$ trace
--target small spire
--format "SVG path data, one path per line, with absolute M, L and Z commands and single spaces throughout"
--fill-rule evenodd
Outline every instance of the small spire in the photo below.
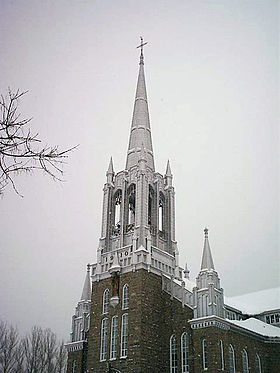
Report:
M 190 278 L 189 274 L 190 272 L 188 268 L 188 266 L 187 261 L 185 265 L 184 276 L 187 280 L 188 279 Z
M 88 264 L 87 267 L 87 271 L 83 288 L 81 299 L 81 301 L 90 301 L 91 299 L 91 291 L 90 274 L 90 264 Z
M 106 174 L 107 178 L 107 183 L 112 183 L 113 181 L 114 174 L 113 163 L 112 157 L 111 156 L 107 172 Z
M 166 170 L 166 175 L 164 176 L 172 177 L 171 169 L 169 160 L 168 158 Z
M 108 168 L 107 174 L 110 174 L 108 173 L 113 174 L 114 174 L 113 163 L 112 156 L 111 156 Z
M 204 237 L 205 235 L 203 253 L 201 266 L 201 270 L 208 269 L 208 270 L 215 269 L 210 247 L 208 237 L 208 233 L 209 229 L 205 227 L 204 232 Z

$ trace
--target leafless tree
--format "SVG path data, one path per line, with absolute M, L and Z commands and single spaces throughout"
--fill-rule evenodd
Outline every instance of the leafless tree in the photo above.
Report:
M 61 180 L 63 173 L 62 167 L 70 151 L 77 147 L 76 146 L 68 149 L 60 151 L 57 146 L 54 147 L 42 146 L 41 141 L 38 137 L 38 133 L 32 134 L 28 126 L 31 119 L 20 119 L 21 115 L 18 109 L 19 101 L 27 92 L 22 92 L 18 90 L 14 93 L 9 89 L 7 96 L 1 95 L 0 100 L 0 194 L 3 194 L 4 190 L 7 185 L 11 184 L 15 192 L 20 195 L 14 180 L 15 175 L 22 173 L 28 173 L 36 170 L 40 170 L 51 176 L 55 180 Z
M 26 336 L 23 340 L 25 365 L 27 373 L 61 373 L 65 371 L 66 361 L 66 353 L 63 342 L 58 343 L 56 335 L 49 329 L 44 330 L 39 327 L 33 327 L 30 334 Z
M 12 326 L 0 321 L 0 373 L 64 373 L 66 370 L 67 353 L 63 341 L 58 341 L 56 335 L 49 329 L 43 329 L 39 327 L 33 327 L 30 333 L 20 339 L 17 329 Z
M 2 321 L 0 321 L 0 372 L 7 373 L 11 373 L 20 372 L 20 368 L 22 360 L 22 350 L 20 341 L 17 329 L 10 325 L 8 325 Z

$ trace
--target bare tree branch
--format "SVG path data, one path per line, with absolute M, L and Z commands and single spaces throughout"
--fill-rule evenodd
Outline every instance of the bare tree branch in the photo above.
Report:
M 4 193 L 4 189 L 10 184 L 15 192 L 20 195 L 14 180 L 15 176 L 24 173 L 32 172 L 35 170 L 40 170 L 49 175 L 55 180 L 62 181 L 63 171 L 62 167 L 69 153 L 77 147 L 77 146 L 64 150 L 60 151 L 57 146 L 53 147 L 44 146 L 39 148 L 41 141 L 38 137 L 38 133 L 32 134 L 29 128 L 26 127 L 32 118 L 21 120 L 19 110 L 18 112 L 19 99 L 24 96 L 27 92 L 22 92 L 18 90 L 14 93 L 10 89 L 6 97 L 0 95 L 0 195 Z

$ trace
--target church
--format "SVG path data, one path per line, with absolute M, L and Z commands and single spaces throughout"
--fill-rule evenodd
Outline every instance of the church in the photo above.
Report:
M 155 170 L 154 157 L 144 71 L 143 41 L 141 38 L 139 71 L 125 169 L 115 173 L 112 158 L 107 169 L 103 200 L 101 234 L 97 250 L 97 263 L 88 264 L 81 298 L 72 317 L 71 340 L 66 346 L 68 352 L 67 373 L 103 373 L 107 372 L 138 373 L 199 373 L 203 372 L 214 373 L 280 373 L 280 308 L 276 293 L 271 298 L 275 300 L 275 305 L 264 300 L 260 308 L 245 309 L 238 297 L 225 299 L 219 276 L 214 264 L 209 241 L 209 232 L 206 227 L 203 232 L 201 269 L 194 283 L 190 281 L 188 268 L 180 268 L 175 225 L 175 196 L 171 166 L 168 160 L 164 176 Z

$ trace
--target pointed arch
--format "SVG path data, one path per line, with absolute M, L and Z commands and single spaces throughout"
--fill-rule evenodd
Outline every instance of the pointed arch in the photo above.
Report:
M 233 346 L 230 343 L 229 348 L 229 373 L 235 373 L 235 354 Z
M 126 284 L 123 286 L 122 297 L 122 309 L 125 310 L 129 308 L 129 286 L 130 285 Z
M 242 372 L 245 373 L 249 373 L 248 357 L 247 351 L 244 348 L 242 351 Z
M 149 188 L 148 205 L 148 224 L 150 227 L 154 227 L 156 222 L 155 221 L 155 211 L 154 213 L 155 207 L 155 192 L 153 187 L 149 184 Z
M 262 373 L 262 370 L 261 359 L 258 353 L 256 353 L 255 358 L 256 372 L 258 373 Z
M 115 193 L 113 199 L 113 214 L 114 218 L 113 223 L 113 233 L 114 235 L 118 235 L 120 234 L 121 224 L 121 214 L 122 196 L 122 192 L 119 188 Z
M 77 361 L 75 360 L 73 360 L 72 367 L 72 373 L 77 373 Z
M 158 230 L 163 233 L 164 233 L 165 223 L 165 216 L 164 218 L 165 212 L 165 198 L 162 192 L 159 193 L 159 198 L 158 215 Z
M 181 355 L 182 369 L 182 373 L 189 373 L 189 336 L 185 331 L 181 336 Z
M 128 188 L 127 193 L 128 199 L 127 197 L 128 203 L 127 219 L 127 223 L 129 226 L 135 224 L 135 220 L 136 202 L 136 186 L 133 182 Z
M 224 351 L 223 342 L 221 339 L 219 342 L 220 349 L 221 365 L 220 363 L 221 368 L 219 369 L 224 370 L 225 366 L 224 361 Z
M 121 334 L 121 357 L 125 357 L 127 356 L 128 346 L 128 314 L 126 313 L 122 315 L 122 319 Z
M 110 295 L 109 289 L 108 288 L 104 290 L 103 296 L 102 309 L 102 313 L 104 314 L 108 313 L 109 309 Z
M 106 360 L 107 352 L 107 348 L 108 324 L 108 318 L 103 318 L 101 324 L 101 331 L 100 350 L 100 361 L 102 361 Z
M 114 316 L 112 317 L 111 326 L 111 332 L 110 351 L 110 359 L 116 359 L 117 347 L 118 329 L 118 316 Z
M 176 336 L 173 334 L 170 338 L 170 373 L 178 373 L 178 358 L 177 341 Z

